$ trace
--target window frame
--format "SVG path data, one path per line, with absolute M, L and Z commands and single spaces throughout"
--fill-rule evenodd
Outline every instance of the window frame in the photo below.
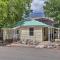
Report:
M 32 27 L 30 28 L 29 29 L 29 36 L 34 36 L 34 28 Z

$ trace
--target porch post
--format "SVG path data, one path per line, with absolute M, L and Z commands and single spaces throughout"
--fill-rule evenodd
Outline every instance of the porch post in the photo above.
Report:
M 54 40 L 54 27 L 53 29 L 53 42 Z
M 50 28 L 48 28 L 48 40 L 50 43 Z
M 15 29 L 13 29 L 13 43 L 15 39 Z
M 51 38 L 50 36 L 52 42 L 52 27 L 51 29 Z
M 51 41 L 54 41 L 54 30 L 55 29 L 51 28 Z
M 59 39 L 59 35 L 60 35 L 59 31 L 59 27 L 58 30 L 58 41 Z

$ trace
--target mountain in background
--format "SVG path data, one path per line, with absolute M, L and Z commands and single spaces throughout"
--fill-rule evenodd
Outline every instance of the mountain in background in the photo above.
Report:
M 38 11 L 36 12 L 32 12 L 30 15 L 30 17 L 44 17 L 44 12 L 40 12 Z

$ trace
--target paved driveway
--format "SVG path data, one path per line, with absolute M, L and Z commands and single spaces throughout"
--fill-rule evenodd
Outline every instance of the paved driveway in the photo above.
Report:
M 0 47 L 0 60 L 60 60 L 60 51 L 58 50 L 45 49 L 41 49 L 29 48 L 17 48 L 13 47 L 15 48 L 9 47 Z

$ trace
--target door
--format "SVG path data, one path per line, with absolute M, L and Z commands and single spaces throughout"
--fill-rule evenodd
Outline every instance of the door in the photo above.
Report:
M 44 39 L 42 40 L 47 41 L 48 41 L 48 28 L 46 27 L 43 28 L 43 33 Z

